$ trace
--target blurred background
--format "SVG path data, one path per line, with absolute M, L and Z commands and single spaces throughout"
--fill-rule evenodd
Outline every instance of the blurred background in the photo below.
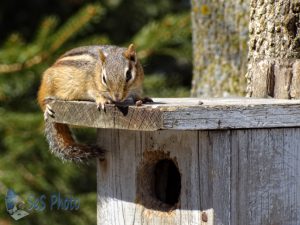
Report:
M 98 1 L 79 0 L 0 0 L 0 225 L 19 224 L 51 224 L 55 225 L 64 224 L 96 224 L 96 164 L 92 162 L 87 165 L 76 165 L 69 163 L 63 163 L 49 152 L 47 143 L 43 135 L 43 116 L 36 102 L 36 96 L 42 74 L 63 52 L 78 46 L 97 44 L 110 44 L 126 46 L 134 42 L 146 74 L 144 86 L 145 95 L 153 97 L 224 96 L 243 95 L 245 83 L 244 74 L 246 70 L 248 29 L 247 24 L 248 0 L 205 0 L 201 1 L 179 0 L 105 0 Z M 51 211 L 47 209 L 41 212 L 33 212 L 27 217 L 16 222 L 7 215 L 4 202 L 5 195 L 8 188 L 11 188 L 25 200 L 31 193 L 37 197 L 44 194 L 49 197 L 53 193 L 60 193 L 66 196 L 72 196 L 80 199 L 80 209 L 74 212 L 66 211 Z M 94 142 L 95 131 L 88 129 L 76 129 L 76 136 L 84 142 Z M 194 58 L 192 48 L 192 26 L 194 30 Z M 193 16 L 191 21 L 191 11 Z M 193 67 L 193 57 L 195 62 Z
M 77 224 L 96 224 L 96 168 L 93 162 L 87 165 L 76 165 L 69 163 L 63 163 L 51 154 L 43 134 L 43 116 L 36 102 L 36 96 L 43 71 L 53 63 L 58 56 L 67 50 L 78 46 L 96 44 L 111 44 L 123 46 L 128 46 L 131 42 L 135 43 L 146 74 L 145 93 L 150 96 L 189 96 L 192 76 L 192 55 L 190 9 L 190 2 L 185 0 L 137 0 L 106 0 L 98 1 L 76 0 L 30 0 L 26 1 L 12 0 L 1 0 L 0 5 L 0 225 L 19 224 Z M 49 208 L 41 212 L 33 212 L 28 216 L 18 221 L 14 221 L 6 213 L 4 201 L 5 195 L 8 188 L 12 188 L 26 202 L 29 195 L 34 194 L 37 198 L 44 193 L 48 198 L 52 193 L 59 192 L 63 195 L 76 197 L 80 199 L 80 209 L 74 212 L 66 211 L 50 211 Z M 78 129 L 76 135 L 85 142 L 94 142 L 94 130 L 85 129 Z

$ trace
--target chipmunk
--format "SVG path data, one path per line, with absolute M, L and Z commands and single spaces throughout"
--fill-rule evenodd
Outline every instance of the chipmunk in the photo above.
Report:
M 122 102 L 129 98 L 133 99 L 137 106 L 143 103 L 152 101 L 149 97 L 142 98 L 142 86 L 144 75 L 143 69 L 137 58 L 136 52 L 133 44 L 130 44 L 128 48 L 123 48 L 110 45 L 81 47 L 70 50 L 57 59 L 55 63 L 44 72 L 41 84 L 38 93 L 38 102 L 41 108 L 44 112 L 45 124 L 45 134 L 49 144 L 50 150 L 57 156 L 64 160 L 68 160 L 77 162 L 94 157 L 98 157 L 104 160 L 104 150 L 96 146 L 79 144 L 73 138 L 69 127 L 65 124 L 47 122 L 49 117 L 55 114 L 47 102 L 55 99 L 66 100 L 84 100 L 95 101 L 96 105 L 99 110 L 105 110 L 105 104 L 116 103 Z

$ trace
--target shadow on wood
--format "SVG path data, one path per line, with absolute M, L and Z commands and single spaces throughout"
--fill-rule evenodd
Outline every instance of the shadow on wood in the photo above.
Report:
M 202 99 L 203 104 L 199 105 L 199 99 L 158 99 L 166 104 L 155 104 L 138 107 L 130 106 L 126 117 L 114 107 L 109 107 L 106 113 L 95 111 L 95 104 L 83 102 L 56 102 L 52 105 L 56 116 L 54 121 L 80 125 L 85 125 L 98 128 L 98 145 L 107 150 L 106 160 L 98 163 L 97 177 L 98 181 L 98 224 L 210 224 L 214 219 L 214 224 L 298 224 L 300 211 L 300 166 L 299 161 L 300 141 L 300 101 L 294 100 L 256 99 Z M 209 210 L 207 223 L 202 210 L 213 209 L 214 213 Z

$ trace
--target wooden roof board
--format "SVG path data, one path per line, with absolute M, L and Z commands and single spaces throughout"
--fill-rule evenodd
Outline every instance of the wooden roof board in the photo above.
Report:
M 154 98 L 154 103 L 144 105 L 137 107 L 133 105 L 123 104 L 119 106 L 109 105 L 106 108 L 106 112 L 97 110 L 95 102 L 77 101 L 63 101 L 57 100 L 49 103 L 55 113 L 54 118 L 50 118 L 50 122 L 56 122 L 74 125 L 98 128 L 107 128 L 150 131 L 164 129 L 187 130 L 235 129 L 285 127 L 300 127 L 300 100 L 268 99 L 240 98 L 213 98 L 209 99 L 195 98 Z

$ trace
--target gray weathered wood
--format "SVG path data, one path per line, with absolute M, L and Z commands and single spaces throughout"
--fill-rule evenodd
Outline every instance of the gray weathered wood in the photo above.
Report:
M 155 99 L 156 103 L 140 107 L 130 106 L 127 111 L 121 111 L 114 106 L 108 106 L 106 112 L 98 112 L 93 102 L 51 102 L 55 115 L 53 121 L 98 128 L 98 145 L 107 150 L 105 161 L 98 161 L 97 174 L 98 187 L 97 208 L 98 225 L 121 225 L 125 224 L 146 225 L 177 225 L 205 224 L 218 225 L 238 225 L 242 224 L 253 225 L 300 225 L 300 104 L 300 100 L 260 99 L 201 99 L 203 104 L 199 104 L 199 99 L 185 98 L 187 99 Z M 181 179 L 181 190 L 178 203 L 171 206 L 161 201 L 155 193 L 154 183 L 154 164 L 163 159 L 171 159 L 178 168 Z
M 161 225 L 174 224 L 186 225 L 197 224 L 202 224 L 202 210 L 214 208 L 214 212 L 210 211 L 208 221 L 214 220 L 214 225 L 237 225 L 241 224 L 254 225 L 266 225 L 270 224 L 287 225 L 300 225 L 300 162 L 300 128 L 279 128 L 277 129 L 260 129 L 205 131 L 175 131 L 171 130 L 155 131 L 132 131 L 105 129 L 98 129 L 98 144 L 108 150 L 106 161 L 98 162 L 98 225 L 149 224 L 157 224 Z M 169 211 L 165 211 L 165 205 L 147 194 L 147 192 L 140 192 L 142 185 L 149 185 L 146 189 L 152 188 L 147 181 L 151 173 L 144 175 L 142 183 L 138 177 L 142 163 L 152 154 L 162 158 L 166 156 L 176 161 L 181 175 L 181 183 L 182 187 L 179 204 Z
M 127 224 L 144 225 L 175 225 L 206 224 L 213 225 L 213 211 L 207 210 L 207 222 L 202 221 L 202 215 L 204 211 L 200 211 L 199 178 L 198 147 L 197 143 L 198 131 L 180 131 L 182 132 L 170 131 L 142 132 L 105 129 L 99 129 L 98 132 L 99 137 L 98 144 L 108 150 L 105 162 L 98 162 L 98 210 L 98 225 L 123 225 Z M 170 158 L 176 160 L 182 176 L 181 179 L 181 188 L 180 203 L 172 210 L 165 210 L 165 205 L 142 188 L 152 188 L 140 186 L 150 178 L 148 175 L 136 178 L 143 160 L 147 159 L 147 155 L 151 155 L 152 160 L 156 157 L 160 159 Z M 178 147 L 181 151 L 177 151 Z
M 230 177 L 231 167 L 230 157 L 231 145 L 230 131 L 217 131 L 211 132 L 205 131 L 203 132 L 199 132 L 199 151 L 201 163 L 199 163 L 200 168 L 199 173 L 202 178 L 200 181 L 200 190 L 202 196 L 200 200 L 204 201 L 200 203 L 202 209 L 209 208 L 213 208 L 216 214 L 215 219 L 215 224 L 227 224 L 231 220 L 230 215 L 230 207 L 231 203 L 230 198 Z M 202 191 L 201 188 L 206 184 L 206 191 Z M 206 168 L 202 169 L 203 165 Z
M 50 121 L 90 127 L 103 128 L 111 128 L 132 130 L 151 131 L 163 129 L 184 130 L 195 130 L 253 128 L 291 127 L 300 126 L 300 100 L 261 99 L 238 98 L 236 99 L 201 99 L 191 98 L 171 99 L 154 99 L 155 103 L 146 105 L 139 107 L 134 106 L 124 107 L 120 109 L 112 105 L 107 106 L 106 112 L 97 110 L 95 103 L 91 102 L 74 102 L 70 101 L 66 102 L 59 101 L 55 101 L 50 104 L 55 113 L 55 118 L 50 118 Z M 199 101 L 204 103 L 199 105 Z
M 295 225 L 300 223 L 299 217 L 300 209 L 300 201 L 299 197 L 300 191 L 300 180 L 298 175 L 300 170 L 299 159 L 300 144 L 299 146 L 300 128 L 291 128 L 289 129 L 271 129 L 249 130 L 242 130 L 232 131 L 232 140 L 237 140 L 233 143 L 231 155 L 235 155 L 232 162 L 232 177 L 235 181 L 230 190 L 235 193 L 231 196 L 235 207 L 232 211 L 233 220 L 231 224 L 250 224 L 248 225 L 282 224 Z

